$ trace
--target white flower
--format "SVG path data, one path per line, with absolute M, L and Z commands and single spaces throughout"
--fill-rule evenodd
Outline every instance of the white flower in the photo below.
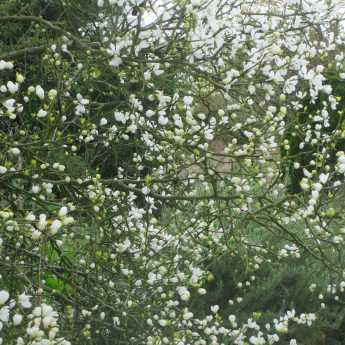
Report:
M 53 235 L 57 233 L 60 228 L 61 228 L 62 224 L 60 220 L 54 220 L 51 225 L 50 228 L 52 236 Z
M 39 222 L 38 222 L 37 226 L 39 230 L 44 230 L 47 225 L 47 221 L 46 216 L 45 214 L 40 214 L 39 218 Z
M 33 185 L 31 189 L 32 193 L 37 194 L 39 193 L 41 189 L 39 185 Z
M 13 83 L 12 81 L 8 81 L 7 83 L 7 87 L 8 91 L 12 94 L 14 94 L 18 91 L 19 87 L 17 83 Z
M 304 168 L 303 170 L 304 176 L 308 177 L 306 178 L 311 178 L 312 176 L 312 175 L 308 170 Z
M 34 214 L 32 213 L 30 213 L 24 218 L 29 221 L 34 221 L 36 218 Z
M 47 111 L 46 111 L 42 109 L 40 109 L 37 114 L 38 119 L 39 118 L 43 118 L 47 116 Z
M 106 118 L 101 118 L 100 122 L 100 126 L 103 126 L 107 124 L 108 122 Z
M 124 124 L 125 124 L 127 120 L 126 119 L 125 115 L 121 112 L 117 112 L 117 110 L 114 114 L 115 118 L 116 121 L 121 122 Z
M 122 63 L 122 59 L 118 56 L 114 56 L 110 62 L 110 65 L 114 67 L 117 67 L 121 65 Z
M 248 93 L 249 91 L 250 95 L 254 95 L 256 93 L 256 89 L 254 85 L 250 85 L 248 88 Z
M 150 109 L 146 111 L 145 115 L 149 118 L 153 116 L 154 114 L 155 116 L 155 112 L 152 110 Z
M 16 147 L 12 148 L 9 150 L 10 153 L 16 156 L 18 156 L 20 153 L 20 149 Z
M 7 306 L 5 306 L 0 309 L 0 320 L 4 322 L 8 322 L 9 320 L 9 307 Z
M 164 116 L 159 116 L 158 122 L 163 126 L 165 126 L 168 122 L 168 118 Z
M 231 315 L 230 314 L 228 318 L 231 323 L 237 322 L 236 321 L 236 316 L 232 314 Z
M 142 188 L 142 193 L 146 195 L 148 195 L 150 193 L 150 189 L 146 186 Z
M 39 85 L 37 85 L 35 91 L 37 96 L 42 100 L 44 99 L 45 93 L 43 88 Z
M 331 94 L 332 90 L 332 86 L 330 85 L 324 85 L 323 87 L 323 91 L 327 94 Z
M 193 101 L 193 97 L 189 96 L 185 96 L 183 99 L 183 101 L 185 105 L 185 106 L 189 106 L 191 105 Z
M 150 80 L 151 78 L 151 72 L 149 71 L 145 71 L 144 74 L 144 79 L 146 80 Z
M 124 242 L 117 245 L 117 249 L 119 253 L 122 253 L 126 251 L 130 248 L 131 244 L 130 240 L 127 237 Z
M 3 166 L 0 165 L 0 174 L 5 174 L 7 172 L 7 168 Z
M 177 291 L 180 296 L 181 300 L 186 301 L 188 301 L 190 298 L 190 293 L 186 287 L 181 286 L 176 288 Z
M 11 69 L 13 68 L 13 64 L 5 61 L 4 60 L 0 60 L 0 71 L 3 70 L 7 69 Z
M 266 340 L 260 335 L 256 336 L 251 336 L 249 340 L 251 344 L 256 345 L 262 345 L 266 344 Z
M 26 308 L 31 308 L 32 304 L 30 301 L 31 296 L 30 295 L 26 295 L 25 293 L 22 294 L 18 296 L 18 301 L 19 303 L 22 307 L 28 309 Z
M 338 167 L 339 172 L 341 173 L 345 173 L 345 164 L 339 164 Z
M 127 131 L 131 133 L 135 134 L 137 130 L 137 126 L 135 124 L 131 124 L 131 125 L 127 127 Z
M 19 325 L 22 321 L 23 320 L 23 316 L 19 314 L 15 314 L 13 317 L 13 323 L 15 326 Z
M 15 109 L 15 104 L 16 100 L 14 99 L 7 99 L 3 104 L 7 109 L 8 112 L 13 112 Z
M 205 139 L 208 141 L 210 141 L 214 139 L 214 134 L 213 136 L 212 130 L 209 129 L 205 131 Z
M 163 327 L 164 327 L 168 325 L 168 321 L 166 320 L 164 320 L 162 319 L 158 321 L 159 325 Z
M 341 154 L 338 158 L 338 163 L 341 164 L 345 164 L 345 155 L 343 154 Z
M 217 313 L 219 310 L 219 306 L 217 305 L 212 305 L 214 306 L 210 306 L 212 307 L 210 308 L 213 313 Z
M 42 321 L 44 329 L 45 328 L 49 328 L 47 327 L 54 326 L 56 323 L 56 318 L 53 317 L 53 315 L 48 315 L 44 317 Z M 54 313 L 56 313 L 55 311 Z
M 38 326 L 34 326 L 32 327 L 28 327 L 27 329 L 27 333 L 30 337 L 35 338 L 39 336 L 41 332 Z
M 190 320 L 194 316 L 192 312 L 190 312 L 186 311 L 183 315 L 183 319 L 186 320 Z
M 59 217 L 63 217 L 67 215 L 68 212 L 68 208 L 66 206 L 62 206 L 64 207 L 61 207 L 58 213 Z
M 0 293 L 0 305 L 2 305 L 6 303 L 9 298 L 9 293 L 7 291 L 3 290 L 1 290 Z
M 36 229 L 34 229 L 33 231 L 32 229 L 31 237 L 33 240 L 37 240 L 41 237 L 42 233 Z
M 288 331 L 288 327 L 286 323 L 277 323 L 275 326 L 276 331 L 279 333 L 287 333 Z
M 313 185 L 314 190 L 320 192 L 322 188 L 322 185 L 319 183 L 315 183 L 314 187 Z
M 205 295 L 207 293 L 206 289 L 202 288 L 200 288 L 196 291 L 198 291 L 198 294 L 203 295 Z

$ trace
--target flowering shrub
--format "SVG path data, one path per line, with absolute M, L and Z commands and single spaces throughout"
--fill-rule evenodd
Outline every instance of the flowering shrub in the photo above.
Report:
M 47 2 L 46 6 L 21 6 L 21 0 L 5 2 L 0 18 L 2 40 L 0 60 L 0 243 L 1 269 L 0 292 L 0 334 L 3 344 L 61 345 L 76 344 L 174 344 L 178 345 L 255 344 L 302 344 L 304 330 L 314 326 L 332 306 L 340 306 L 344 290 L 343 248 L 345 223 L 342 201 L 345 154 L 336 144 L 343 136 L 342 93 L 334 92 L 334 85 L 342 85 L 345 73 L 341 2 L 284 0 L 278 5 L 254 4 L 250 1 L 145 1 L 115 0 Z M 247 304 L 254 291 L 261 291 L 269 274 L 282 265 L 297 266 L 302 263 L 312 270 L 325 270 L 325 288 L 316 281 L 305 286 L 303 290 L 314 304 L 305 307 L 293 302 L 278 301 L 279 307 L 253 311 Z M 286 166 L 304 175 L 297 181 L 301 193 L 290 193 Z M 220 258 L 235 265 L 221 277 L 216 272 Z M 212 298 L 212 284 L 225 285 L 220 297 Z M 25 40 L 13 39 L 11 29 L 21 32 Z M 324 74 L 332 69 L 332 82 Z M 280 288 L 289 290 L 294 285 L 287 283 Z M 297 158 L 307 153 L 312 156 L 306 160 Z

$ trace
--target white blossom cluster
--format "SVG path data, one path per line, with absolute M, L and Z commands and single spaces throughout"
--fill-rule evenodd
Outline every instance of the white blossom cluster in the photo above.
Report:
M 44 303 L 34 307 L 31 301 L 32 296 L 28 295 L 24 292 L 14 298 L 5 290 L 0 290 L 0 343 L 5 344 L 9 342 L 11 333 L 15 333 L 15 338 L 11 340 L 13 344 L 20 345 L 28 344 L 29 343 L 33 345 L 55 345 L 59 344 L 64 345 L 70 345 L 71 343 L 63 338 L 58 337 L 59 328 L 58 325 L 58 314 L 51 306 Z

